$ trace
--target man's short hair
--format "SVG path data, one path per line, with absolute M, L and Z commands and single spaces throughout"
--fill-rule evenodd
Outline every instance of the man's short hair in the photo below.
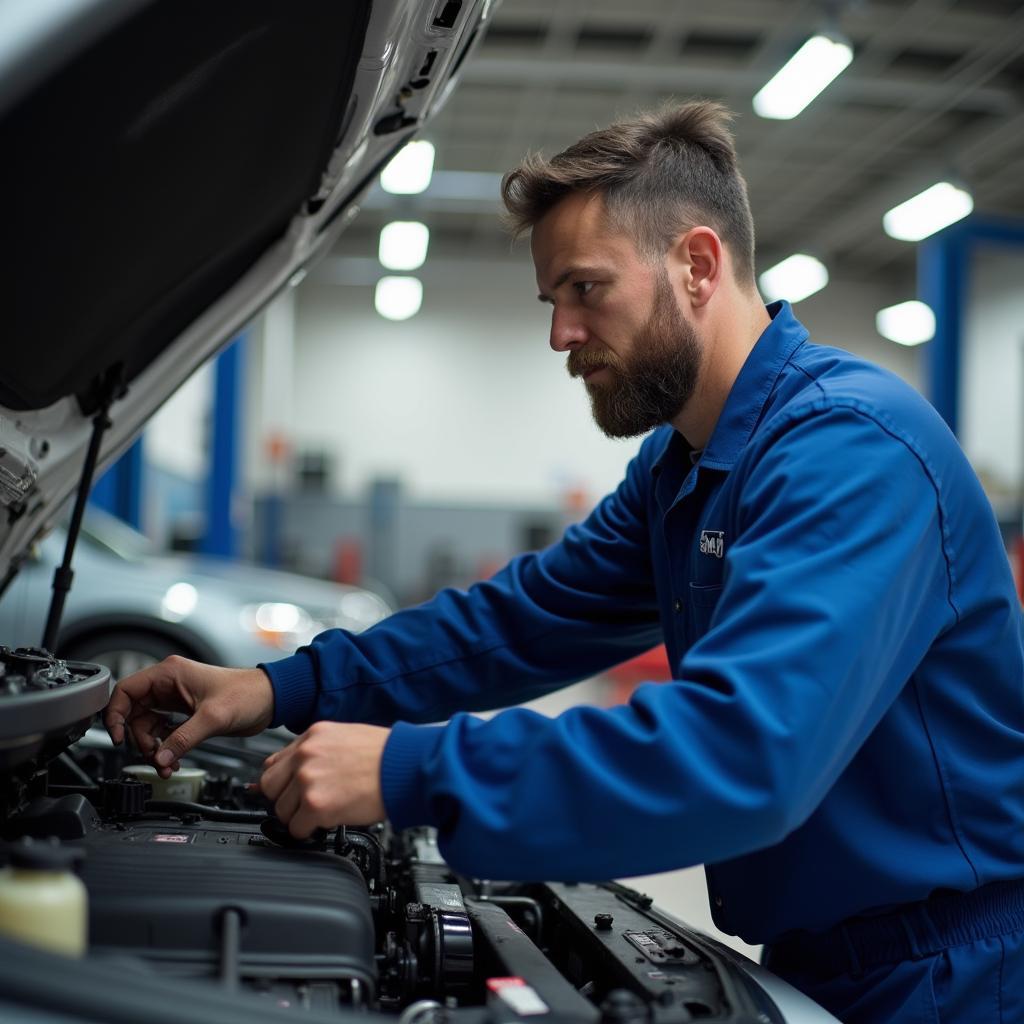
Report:
M 722 105 L 711 101 L 694 101 L 635 116 L 589 134 L 549 160 L 538 154 L 529 154 L 520 165 L 504 175 L 501 189 L 510 227 L 516 237 L 533 226 L 568 193 L 589 192 L 601 194 L 612 222 L 631 235 L 641 252 L 650 259 L 663 255 L 682 230 L 704 223 L 716 231 L 732 253 L 737 281 L 754 284 L 754 230 L 745 181 L 739 169 L 730 124 L 734 115 Z

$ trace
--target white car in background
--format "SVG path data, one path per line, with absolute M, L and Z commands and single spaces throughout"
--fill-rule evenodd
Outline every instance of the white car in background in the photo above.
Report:
M 68 598 L 55 651 L 64 658 L 105 665 L 116 680 L 172 654 L 220 665 L 252 665 L 286 656 L 324 629 L 338 627 L 359 633 L 394 611 L 386 599 L 373 591 L 213 557 L 160 555 L 143 534 L 107 513 L 91 508 L 86 514 L 76 551 L 74 586 Z M 61 527 L 35 547 L 0 602 L 0 635 L 9 646 L 37 646 L 41 641 L 52 594 L 53 571 L 62 559 L 67 534 Z

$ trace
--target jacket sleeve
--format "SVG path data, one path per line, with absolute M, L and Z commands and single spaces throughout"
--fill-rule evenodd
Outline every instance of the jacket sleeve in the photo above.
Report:
M 898 694 L 938 632 L 953 620 L 937 495 L 928 473 L 908 445 L 858 410 L 812 408 L 781 426 L 769 445 L 732 472 L 747 474 L 730 518 L 739 528 L 726 555 L 724 586 L 707 633 L 684 655 L 673 683 L 641 685 L 629 705 L 605 710 L 579 706 L 551 720 L 523 709 L 508 710 L 485 722 L 462 714 L 443 727 L 396 726 L 386 747 L 382 771 L 385 804 L 394 825 L 434 824 L 445 859 L 462 872 L 496 878 L 598 879 L 646 873 L 732 857 L 777 843 L 811 814 Z
M 543 552 L 519 556 L 492 578 L 463 591 L 448 588 L 423 605 L 396 613 L 361 635 L 330 629 L 290 658 L 262 666 L 270 676 L 275 695 L 275 723 L 301 732 L 314 720 L 347 720 L 389 725 L 400 718 L 412 722 L 437 722 L 458 711 L 491 709 L 522 702 L 634 656 L 660 642 L 659 614 L 651 571 L 646 508 L 654 434 L 630 463 L 624 481 L 580 524 L 570 527 L 560 541 Z

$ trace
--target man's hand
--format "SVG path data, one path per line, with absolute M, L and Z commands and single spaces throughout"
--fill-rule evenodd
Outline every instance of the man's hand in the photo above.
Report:
M 172 656 L 159 663 L 123 679 L 116 686 L 105 713 L 104 722 L 114 744 L 122 743 L 128 729 L 142 754 L 156 766 L 161 777 L 166 778 L 179 767 L 179 759 L 204 740 L 213 735 L 255 735 L 267 727 L 273 718 L 274 698 L 269 678 L 261 669 L 233 669 L 206 665 L 178 656 Z M 166 712 L 183 712 L 190 717 L 176 729 L 170 730 Z
M 295 838 L 306 839 L 317 827 L 330 828 L 339 825 L 366 825 L 383 819 L 385 815 L 380 782 L 381 757 L 391 730 L 375 726 L 320 721 L 286 747 L 266 759 L 259 785 L 262 792 L 274 805 L 276 814 Z

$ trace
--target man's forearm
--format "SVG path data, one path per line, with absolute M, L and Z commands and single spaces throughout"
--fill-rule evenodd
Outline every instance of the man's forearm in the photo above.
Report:
M 322 634 L 291 658 L 264 665 L 275 690 L 275 723 L 301 732 L 313 721 L 328 719 L 390 725 L 399 720 L 424 723 L 448 719 L 454 712 L 487 710 L 521 702 L 596 673 L 655 645 L 660 639 L 656 613 L 631 608 L 632 619 L 615 626 L 592 615 L 571 617 L 570 609 L 585 608 L 587 598 L 611 618 L 614 614 L 614 596 L 581 595 L 576 602 L 563 585 L 553 582 L 544 556 L 554 561 L 567 556 L 551 550 L 543 556 L 527 555 L 515 560 L 492 579 L 475 585 L 469 591 L 445 590 L 425 604 L 398 613 L 358 636 L 337 629 Z

